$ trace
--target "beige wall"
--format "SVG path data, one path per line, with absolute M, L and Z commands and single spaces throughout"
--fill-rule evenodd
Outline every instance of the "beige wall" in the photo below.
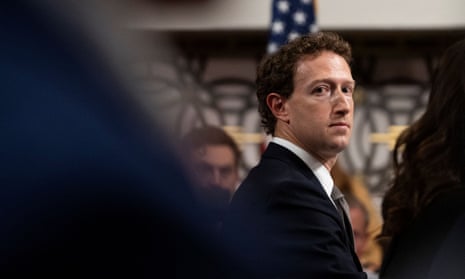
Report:
M 351 30 L 366 29 L 374 30 L 381 29 L 448 29 L 465 28 L 465 0 L 459 0 L 392 0 L 388 1 L 382 0 L 318 0 L 318 24 L 321 29 L 347 29 Z M 268 27 L 271 15 L 271 0 L 222 0 L 162 1 L 163 4 L 158 4 L 154 1 L 142 1 L 134 6 L 128 20 L 130 26 L 147 29 L 180 30 L 262 30 Z

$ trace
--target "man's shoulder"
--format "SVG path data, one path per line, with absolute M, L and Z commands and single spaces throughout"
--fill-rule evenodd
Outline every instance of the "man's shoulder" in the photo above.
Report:
M 252 190 L 262 192 L 268 192 L 273 191 L 280 187 L 280 185 L 298 183 L 299 181 L 308 183 L 306 176 L 303 171 L 312 173 L 309 169 L 303 170 L 294 165 L 282 160 L 271 158 L 262 158 L 259 164 L 251 169 L 240 185 L 238 191 Z

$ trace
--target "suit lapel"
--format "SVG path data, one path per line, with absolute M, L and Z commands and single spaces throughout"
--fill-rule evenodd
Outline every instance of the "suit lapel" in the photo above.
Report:
M 299 171 L 308 178 L 309 182 L 313 184 L 318 184 L 319 188 L 318 191 L 321 192 L 321 195 L 326 198 L 330 206 L 334 208 L 334 216 L 338 221 L 340 226 L 345 233 L 344 236 L 344 241 L 347 245 L 350 250 L 356 264 L 361 271 L 362 269 L 359 259 L 355 253 L 354 244 L 353 232 L 351 227 L 351 223 L 349 217 L 345 214 L 344 220 L 339 216 L 337 209 L 333 205 L 330 197 L 326 193 L 323 188 L 323 187 L 316 177 L 311 169 L 296 155 L 292 152 L 286 148 L 272 142 L 268 146 L 263 155 L 263 157 L 268 157 L 281 160 L 287 163 L 290 167 L 294 168 Z M 345 222 L 345 227 L 343 223 L 343 222 Z

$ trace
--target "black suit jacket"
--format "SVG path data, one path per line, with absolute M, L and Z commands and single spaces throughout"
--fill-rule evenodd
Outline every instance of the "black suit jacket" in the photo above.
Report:
M 394 278 L 398 279 L 407 278 L 419 278 L 432 279 L 438 278 L 445 279 L 464 278 L 465 274 L 465 189 L 461 188 L 443 194 L 434 199 L 432 203 L 414 220 L 404 232 L 394 238 L 385 256 L 382 268 L 380 274 L 380 278 Z
M 244 262 L 255 278 L 367 278 L 363 272 L 358 259 L 343 227 L 342 222 L 334 206 L 313 173 L 303 161 L 286 148 L 270 142 L 259 164 L 252 169 L 237 191 L 232 201 L 229 212 L 224 220 L 224 235 L 235 243 L 239 253 L 243 255 Z

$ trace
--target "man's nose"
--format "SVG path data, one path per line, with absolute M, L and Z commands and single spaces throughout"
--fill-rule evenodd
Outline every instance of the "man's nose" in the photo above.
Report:
M 338 87 L 333 95 L 332 100 L 335 106 L 335 109 L 337 113 L 342 114 L 344 115 L 349 113 L 350 111 L 351 106 L 352 98 L 346 94 L 339 88 Z

